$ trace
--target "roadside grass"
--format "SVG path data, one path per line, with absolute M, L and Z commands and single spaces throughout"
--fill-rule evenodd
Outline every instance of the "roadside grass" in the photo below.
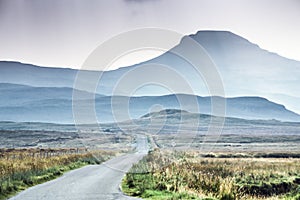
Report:
M 123 180 L 122 185 L 123 191 L 128 195 L 141 197 L 147 199 L 217 199 L 224 200 L 247 199 L 277 199 L 300 200 L 300 158 L 291 158 L 287 154 L 270 156 L 273 154 L 262 155 L 264 154 L 257 155 L 237 156 L 230 157 L 223 154 L 219 157 L 207 157 L 196 152 L 163 152 L 156 150 L 151 152 L 138 163 L 132 167 Z
M 115 152 L 104 151 L 86 152 L 68 154 L 65 149 L 51 149 L 50 153 L 44 154 L 46 150 L 34 149 L 34 155 L 32 149 L 26 149 L 22 150 L 14 150 L 7 152 L 3 151 L 0 158 L 0 200 L 6 199 L 27 188 L 53 179 L 57 178 L 67 171 L 82 167 L 89 164 L 99 164 L 104 161 L 115 155 Z

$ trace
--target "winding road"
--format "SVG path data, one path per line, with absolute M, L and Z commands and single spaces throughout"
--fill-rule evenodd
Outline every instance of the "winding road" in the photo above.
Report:
M 9 199 L 12 200 L 103 200 L 114 200 L 119 199 L 123 200 L 132 199 L 136 199 L 138 198 L 129 197 L 122 194 L 119 187 L 123 177 L 127 171 L 131 168 L 132 164 L 138 162 L 142 157 L 146 155 L 149 149 L 147 139 L 146 137 L 141 135 L 137 137 L 137 152 L 133 154 L 129 154 L 117 157 L 114 158 L 100 165 L 91 165 L 71 171 L 56 179 L 30 188 Z

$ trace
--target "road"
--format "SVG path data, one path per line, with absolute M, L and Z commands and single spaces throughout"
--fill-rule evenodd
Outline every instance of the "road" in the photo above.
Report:
M 146 136 L 138 136 L 137 141 L 137 152 L 133 154 L 128 154 L 114 158 L 100 165 L 91 165 L 71 171 L 56 179 L 30 188 L 20 193 L 16 196 L 11 198 L 11 200 L 103 200 L 114 200 L 119 199 L 123 200 L 136 199 L 138 198 L 128 197 L 122 194 L 119 188 L 122 179 L 127 171 L 131 168 L 132 164 L 141 159 L 148 152 L 148 144 Z

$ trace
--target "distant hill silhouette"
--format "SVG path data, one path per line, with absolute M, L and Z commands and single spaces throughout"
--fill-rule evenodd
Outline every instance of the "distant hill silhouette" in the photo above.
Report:
M 72 88 L 65 88 L 33 87 L 24 85 L 6 84 L 0 84 L 0 90 L 1 94 L 0 101 L 0 121 L 32 121 L 62 123 L 73 123 L 72 103 L 77 103 L 72 101 Z M 129 113 L 131 119 L 137 118 L 148 113 L 154 105 L 158 104 L 167 109 L 181 109 L 178 98 L 183 99 L 187 102 L 196 99 L 199 105 L 199 109 L 202 114 L 211 114 L 211 98 L 222 98 L 220 97 L 204 97 L 182 94 L 172 94 L 174 95 L 154 96 L 134 97 L 116 96 L 112 97 L 110 96 L 96 95 L 95 106 L 98 118 L 100 122 L 113 122 L 114 118 L 112 112 L 119 116 L 118 121 L 129 120 L 124 111 L 129 99 Z M 300 121 L 300 115 L 286 109 L 283 105 L 277 104 L 261 97 L 238 97 L 236 98 L 226 98 L 226 117 L 235 117 L 249 119 L 273 119 L 285 121 Z M 193 104 L 184 106 L 191 112 L 197 110 Z M 88 99 L 82 98 L 83 106 L 91 101 Z M 81 91 L 83 97 L 91 95 L 84 95 L 86 92 Z M 114 110 L 111 109 L 113 105 Z

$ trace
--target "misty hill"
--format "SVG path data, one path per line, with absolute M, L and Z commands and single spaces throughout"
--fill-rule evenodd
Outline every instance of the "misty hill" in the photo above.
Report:
M 135 120 L 137 121 L 135 122 L 141 122 L 144 120 L 150 120 L 148 119 L 160 121 L 163 119 L 166 119 L 166 124 L 171 125 L 173 122 L 174 126 L 176 124 L 183 124 L 187 125 L 196 124 L 195 121 L 199 120 L 200 124 L 204 125 L 208 125 L 210 122 L 212 118 L 221 118 L 221 117 L 205 114 L 189 112 L 184 110 L 176 109 L 165 109 L 158 111 L 148 113 Z M 258 126 L 262 124 L 265 125 L 271 125 L 276 126 L 285 124 L 286 125 L 299 125 L 299 123 L 297 122 L 282 122 L 274 119 L 270 120 L 245 119 L 233 117 L 225 117 L 224 120 L 224 125 L 226 126 L 247 125 Z
M 153 118 L 151 119 L 156 118 L 160 118 L 164 117 L 171 118 L 179 118 L 179 120 L 182 116 L 186 115 L 190 115 L 193 114 L 189 112 L 184 110 L 176 109 L 167 109 L 163 110 L 155 112 L 151 112 L 144 115 L 140 117 L 140 119 Z
M 15 84 L 5 83 L 0 83 L 0 95 L 1 93 L 0 102 L 0 106 L 5 107 L 26 106 L 26 104 L 31 104 L 32 102 L 36 103 L 45 101 L 49 102 L 57 100 L 67 100 L 71 101 L 72 99 L 73 89 L 66 87 L 33 87 L 26 85 Z M 89 92 L 81 91 L 77 90 L 77 92 L 82 94 L 82 98 L 85 99 L 86 96 L 90 96 Z M 96 94 L 96 97 L 102 97 L 103 95 Z
M 39 87 L 72 87 L 75 77 L 77 73 L 77 70 L 61 68 L 56 68 L 42 67 L 29 64 L 25 64 L 17 62 L 1 61 L 0 64 L 0 77 L 1 83 L 11 83 L 16 84 L 29 85 Z
M 181 137 L 185 137 L 182 134 L 196 133 L 201 135 L 202 134 L 206 135 L 209 129 L 209 125 L 213 122 L 219 122 L 214 125 L 219 125 L 223 124 L 221 135 L 232 135 L 237 134 L 248 135 L 248 139 L 256 136 L 260 137 L 260 140 L 264 142 L 271 141 L 272 140 L 270 136 L 277 137 L 276 135 L 299 135 L 300 127 L 300 122 L 283 122 L 276 120 L 253 120 L 230 117 L 227 117 L 223 119 L 219 117 L 210 115 L 195 113 L 190 112 L 178 109 L 166 109 L 155 112 L 151 112 L 146 114 L 138 119 L 134 121 L 142 130 L 147 130 L 150 132 L 156 132 L 156 134 L 179 133 Z M 241 140 L 246 143 L 247 137 L 243 138 L 245 139 L 238 138 L 230 142 L 235 142 Z M 287 139 L 283 136 L 281 136 L 283 140 Z
M 89 98 L 91 94 L 81 91 L 83 98 L 76 101 L 72 101 L 73 88 L 62 88 L 34 87 L 22 85 L 6 84 L 0 84 L 0 89 L 1 93 L 0 100 L 0 121 L 30 121 L 61 123 L 73 123 L 72 105 L 79 105 L 80 109 L 82 106 L 82 115 L 91 113 L 84 113 L 87 106 L 93 101 Z M 114 117 L 117 116 L 117 121 L 124 121 L 130 119 L 134 119 L 144 115 L 153 109 L 153 106 L 158 105 L 165 109 L 182 109 L 179 99 L 185 102 L 184 109 L 191 112 L 198 111 L 203 114 L 211 114 L 211 99 L 223 99 L 220 97 L 205 97 L 181 94 L 172 95 L 136 97 L 116 96 L 108 96 L 96 95 L 95 105 L 97 117 L 100 122 L 115 122 Z M 226 98 L 226 117 L 235 117 L 249 119 L 273 119 L 285 121 L 300 121 L 300 116 L 286 109 L 283 105 L 277 104 L 261 97 L 236 97 L 236 98 Z
M 99 125 L 103 132 L 117 133 L 121 130 L 117 127 L 121 126 L 124 127 L 128 126 L 129 130 L 132 126 L 132 121 L 144 131 L 146 127 L 161 125 L 161 123 L 164 127 L 161 133 L 169 133 L 169 130 L 176 130 L 180 126 L 184 129 L 196 130 L 194 128 L 198 126 L 200 132 L 207 131 L 208 126 L 213 118 L 220 121 L 221 117 L 205 114 L 189 112 L 184 110 L 176 109 L 163 109 L 163 110 L 146 113 L 146 114 L 130 121 L 124 121 L 117 124 L 113 123 L 104 123 Z M 258 134 L 257 130 L 264 134 L 270 133 L 299 134 L 300 128 L 300 122 L 282 122 L 274 119 L 270 120 L 253 120 L 231 117 L 225 117 L 224 122 L 223 133 L 234 134 L 244 134 L 249 133 L 254 134 Z M 49 131 L 72 132 L 76 131 L 74 124 L 59 124 L 53 123 L 31 122 L 22 122 L 0 121 L 0 130 L 4 130 L 17 131 L 21 130 L 34 131 Z M 99 128 L 97 124 L 87 124 L 82 126 L 87 130 L 91 129 L 95 131 Z
M 103 132 L 110 134 L 115 133 L 119 133 L 125 130 L 130 131 L 134 130 L 134 134 L 139 131 L 155 134 L 174 134 L 178 133 L 187 134 L 192 134 L 196 133 L 202 135 L 206 135 L 210 124 L 211 124 L 211 120 L 222 122 L 220 117 L 204 114 L 190 112 L 178 109 L 165 109 L 160 111 L 150 112 L 138 118 L 128 121 L 121 122 L 117 124 L 113 123 L 106 123 L 98 125 L 90 124 L 84 125 L 83 129 L 87 130 Z M 283 122 L 276 120 L 253 120 L 230 117 L 226 117 L 224 120 L 224 124 L 221 135 L 245 135 L 241 138 L 238 137 L 229 141 L 234 143 L 241 140 L 247 142 L 251 141 L 255 137 L 263 142 L 266 142 L 274 137 L 282 137 L 277 139 L 280 141 L 286 140 L 293 141 L 294 138 L 289 136 L 295 135 L 299 136 L 300 128 L 300 122 Z M 6 131 L 27 131 L 22 133 L 24 134 L 33 136 L 41 132 L 38 131 L 47 132 L 52 132 L 55 136 L 57 132 L 62 135 L 68 132 L 76 132 L 76 127 L 71 124 L 39 123 L 35 122 L 16 122 L 0 121 L 0 130 L 3 134 Z M 29 131 L 34 131 L 33 134 Z M 123 130 L 120 129 L 121 126 Z
M 283 104 L 294 111 L 300 113 L 300 104 L 297 100 L 300 96 L 299 83 L 300 85 L 300 62 L 288 59 L 262 49 L 244 38 L 233 33 L 225 31 L 200 31 L 190 36 L 205 49 L 215 64 L 224 83 L 226 96 L 262 96 L 276 102 Z M 97 90 L 98 94 L 112 95 L 113 88 L 117 85 L 119 79 L 131 70 L 136 69 L 142 66 L 146 67 L 148 71 L 140 74 L 140 79 L 147 77 L 158 77 L 167 81 L 174 92 L 175 93 L 191 93 L 182 87 L 185 81 L 197 95 L 208 96 L 216 94 L 209 94 L 203 81 L 201 76 L 195 72 L 193 66 L 188 62 L 170 52 L 167 52 L 162 55 L 151 60 L 135 65 L 122 68 L 117 70 L 105 72 Z M 78 70 L 58 68 L 48 68 L 14 62 L 0 62 L 0 82 L 30 85 L 40 87 L 73 87 L 74 81 Z M 181 41 L 173 50 L 180 52 L 184 55 L 194 56 L 194 52 L 187 41 L 187 35 Z M 167 92 L 156 87 L 144 87 L 138 91 L 138 95 L 142 96 L 165 95 Z M 175 76 L 170 73 L 162 73 L 160 67 L 165 65 L 170 67 L 177 74 L 183 77 L 184 81 L 173 81 Z M 135 80 L 129 78 L 130 82 L 123 84 L 124 89 L 113 95 L 127 95 L 126 92 L 126 85 L 134 84 Z M 89 71 L 90 75 L 96 72 Z M 90 79 L 84 80 L 88 83 Z

